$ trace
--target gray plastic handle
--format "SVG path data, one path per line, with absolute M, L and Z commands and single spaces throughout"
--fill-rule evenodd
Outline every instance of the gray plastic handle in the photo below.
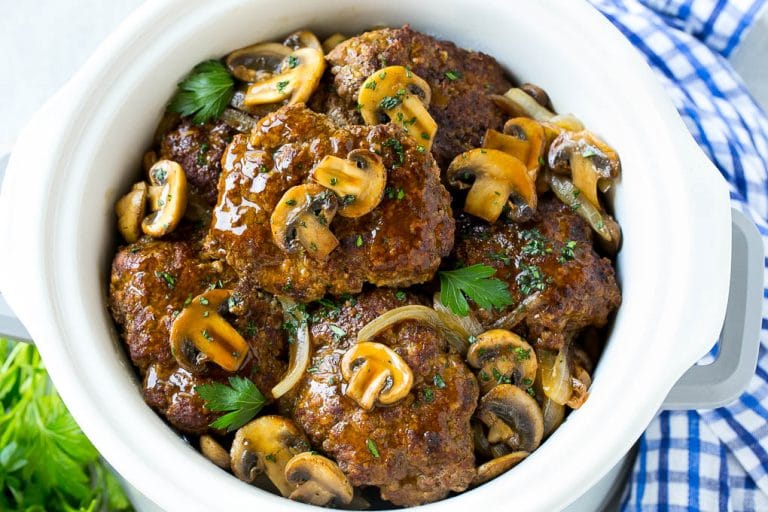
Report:
M 662 409 L 679 410 L 716 408 L 727 404 L 738 398 L 747 386 L 755 371 L 758 356 L 762 313 L 764 262 L 764 252 L 762 239 L 756 227 L 743 213 L 734 209 L 732 213 L 732 252 L 730 286 L 726 315 L 720 338 L 719 352 L 715 361 L 710 364 L 693 366 L 677 382 L 662 405 Z

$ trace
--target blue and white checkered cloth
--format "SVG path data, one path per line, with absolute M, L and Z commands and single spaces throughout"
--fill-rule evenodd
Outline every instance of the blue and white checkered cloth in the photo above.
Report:
M 755 221 L 768 248 L 768 119 L 725 59 L 733 52 L 768 0 L 590 0 L 644 55 L 662 82 L 694 137 L 728 181 L 733 205 L 745 212 Z M 654 419 L 640 440 L 638 456 L 622 500 L 622 510 L 723 511 L 768 511 L 768 288 L 764 288 L 763 320 L 758 368 L 748 388 L 738 400 L 728 406 L 713 410 L 662 412 Z M 768 65 L 768 50 L 763 65 Z

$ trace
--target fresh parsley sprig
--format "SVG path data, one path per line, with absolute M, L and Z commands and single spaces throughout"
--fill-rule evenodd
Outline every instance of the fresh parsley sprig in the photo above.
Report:
M 486 309 L 493 307 L 501 308 L 512 303 L 512 299 L 506 284 L 500 280 L 492 277 L 496 271 L 493 267 L 481 264 L 471 266 L 448 271 L 442 271 L 438 272 L 441 288 L 440 296 L 443 304 L 455 314 L 461 316 L 467 316 L 469 312 L 467 298 L 471 299 L 480 307 Z
M 216 429 L 225 429 L 229 432 L 236 430 L 254 418 L 266 403 L 266 398 L 251 380 L 237 376 L 229 378 L 229 386 L 219 383 L 205 384 L 195 387 L 195 391 L 206 401 L 205 407 L 212 411 L 228 412 L 209 425 Z
M 194 115 L 193 122 L 201 124 L 211 119 L 219 117 L 227 106 L 234 95 L 234 80 L 222 63 L 216 60 L 208 60 L 197 65 L 193 70 L 179 85 L 179 89 L 169 104 L 168 109 L 184 116 Z

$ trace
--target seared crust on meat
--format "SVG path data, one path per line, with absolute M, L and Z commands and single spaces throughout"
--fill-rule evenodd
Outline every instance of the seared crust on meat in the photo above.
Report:
M 491 94 L 502 94 L 512 86 L 503 70 L 494 58 L 479 52 L 464 50 L 449 42 L 441 41 L 406 27 L 396 29 L 388 28 L 367 32 L 340 43 L 327 57 L 333 74 L 336 93 L 344 100 L 349 116 L 363 123 L 356 109 L 359 90 L 366 78 L 380 68 L 395 65 L 406 66 L 430 85 L 432 92 L 432 99 L 429 111 L 439 127 L 432 149 L 439 166 L 444 169 L 456 155 L 480 146 L 485 131 L 489 128 L 501 130 L 505 117 L 487 96 Z M 326 104 L 327 112 L 334 112 L 334 119 L 343 118 L 336 113 L 340 105 L 331 93 Z
M 496 268 L 496 277 L 507 283 L 514 303 L 503 311 L 474 309 L 484 327 L 491 327 L 495 321 L 515 308 L 531 293 L 537 293 L 537 289 L 526 290 L 526 284 L 541 282 L 545 288 L 526 310 L 524 319 L 516 329 L 530 342 L 544 348 L 556 350 L 587 326 L 604 327 L 609 316 L 621 304 L 621 296 L 611 261 L 598 255 L 594 250 L 591 230 L 586 222 L 555 198 L 550 195 L 541 198 L 538 208 L 539 220 L 521 224 L 499 221 L 492 225 L 465 214 L 461 215 L 457 222 L 457 239 L 453 257 L 467 266 L 481 263 Z M 572 250 L 573 260 L 567 247 L 568 241 L 576 243 Z M 537 280 L 533 273 L 537 269 L 541 270 L 541 278 Z
M 454 230 L 449 194 L 440 182 L 439 171 L 430 155 L 418 151 L 415 142 L 394 125 L 337 127 L 324 115 L 315 113 L 300 104 L 284 107 L 262 119 L 254 130 L 249 144 L 244 135 L 237 135 L 225 154 L 218 202 L 214 211 L 208 242 L 213 254 L 226 260 L 242 278 L 271 293 L 288 295 L 304 303 L 328 294 L 358 293 L 366 282 L 381 286 L 407 286 L 428 281 L 452 247 Z M 286 190 L 293 186 L 307 182 L 310 171 L 326 154 L 346 158 L 350 150 L 363 148 L 380 153 L 387 172 L 387 192 L 378 207 L 370 213 L 358 218 L 335 217 L 329 227 L 340 243 L 326 262 L 317 262 L 304 251 L 288 255 L 273 242 L 269 216 Z
M 204 261 L 199 258 L 200 240 L 166 242 L 144 238 L 135 244 L 119 248 L 113 261 L 110 282 L 109 307 L 132 359 L 144 379 L 144 396 L 146 401 L 168 419 L 172 425 L 182 431 L 200 433 L 208 430 L 208 424 L 219 415 L 204 409 L 202 400 L 193 391 L 195 386 L 214 381 L 226 382 L 230 374 L 211 364 L 203 375 L 193 375 L 179 367 L 170 351 L 169 334 L 176 313 L 184 308 L 185 303 L 212 286 L 232 287 L 234 274 L 219 262 Z M 245 313 L 234 317 L 233 324 L 250 345 L 250 354 L 238 374 L 252 379 L 260 389 L 266 391 L 279 381 L 285 371 L 281 308 L 273 299 L 261 293 L 253 291 L 246 294 L 241 292 Z
M 338 310 L 324 308 L 313 313 L 312 337 L 317 348 L 308 375 L 280 405 L 291 412 L 295 420 L 305 431 L 315 446 L 334 458 L 354 486 L 380 486 L 382 498 L 402 506 L 412 506 L 441 499 L 451 491 L 459 492 L 467 488 L 475 474 L 473 444 L 469 421 L 476 407 L 479 392 L 477 381 L 458 354 L 450 353 L 444 339 L 431 328 L 410 321 L 401 323 L 382 333 L 375 341 L 388 345 L 408 363 L 414 374 L 414 385 L 408 396 L 390 407 L 377 406 L 368 413 L 342 394 L 343 385 L 339 365 L 344 352 L 352 345 L 360 328 L 387 310 L 418 301 L 413 295 L 399 301 L 392 291 L 377 289 L 346 301 Z M 378 458 L 368 446 L 368 439 L 374 443 Z M 441 376 L 436 381 L 445 387 L 435 385 L 435 375 Z M 339 328 L 347 334 L 339 337 Z
M 225 123 L 221 121 L 213 121 L 201 125 L 193 123 L 191 118 L 183 118 L 178 126 L 164 135 L 160 145 L 160 158 L 173 160 L 182 166 L 192 190 L 200 195 L 211 205 L 215 204 L 218 193 L 217 188 L 218 181 L 221 170 L 221 158 L 235 131 Z

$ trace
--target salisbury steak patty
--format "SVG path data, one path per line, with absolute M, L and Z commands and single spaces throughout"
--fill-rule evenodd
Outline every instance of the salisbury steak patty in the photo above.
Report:
M 215 204 L 217 196 L 217 187 L 219 175 L 221 171 L 221 158 L 235 131 L 222 121 L 214 121 L 203 124 L 194 124 L 190 118 L 184 118 L 177 127 L 165 134 L 162 139 L 160 149 L 160 158 L 173 160 L 181 165 L 194 192 L 198 193 L 211 205 Z
M 315 113 L 299 104 L 282 108 L 262 119 L 251 134 L 250 141 L 243 135 L 237 135 L 225 154 L 218 202 L 214 211 L 209 237 L 209 248 L 229 263 L 245 279 L 271 293 L 287 295 L 304 302 L 318 299 L 327 294 L 358 293 L 365 282 L 381 286 L 407 286 L 429 280 L 452 247 L 454 228 L 449 195 L 440 182 L 439 171 L 431 155 L 419 151 L 414 141 L 395 125 L 337 127 L 324 115 Z M 350 150 L 364 148 L 380 154 L 387 173 L 387 190 L 381 203 L 370 213 L 358 218 L 335 217 L 329 227 L 340 243 L 325 262 L 316 261 L 304 251 L 288 254 L 274 244 L 269 218 L 282 196 L 290 187 L 307 182 L 311 170 L 326 154 L 346 158 Z
M 184 432 L 206 432 L 209 423 L 220 413 L 212 413 L 203 407 L 203 402 L 193 390 L 195 386 L 214 381 L 225 382 L 230 375 L 210 363 L 203 374 L 194 375 L 179 367 L 170 351 L 169 334 L 174 318 L 193 298 L 214 286 L 231 287 L 233 273 L 222 268 L 222 264 L 199 260 L 199 241 L 169 242 L 143 239 L 135 244 L 120 248 L 113 261 L 110 283 L 109 307 L 132 359 L 144 379 L 144 397 L 147 403 L 164 415 L 173 426 Z M 238 373 L 252 379 L 260 389 L 268 390 L 280 380 L 285 370 L 281 310 L 274 300 L 259 293 L 242 295 L 244 313 L 235 317 L 232 322 L 250 345 L 250 354 Z
M 356 109 L 359 90 L 366 78 L 380 68 L 395 65 L 406 66 L 430 85 L 432 92 L 432 99 L 429 112 L 437 123 L 438 128 L 432 150 L 439 165 L 444 169 L 456 155 L 481 145 L 482 137 L 488 128 L 501 129 L 505 118 L 487 95 L 502 94 L 512 86 L 503 70 L 493 58 L 482 53 L 464 50 L 449 42 L 439 40 L 405 27 L 398 29 L 388 28 L 367 32 L 343 42 L 333 49 L 327 57 L 333 74 L 336 93 L 345 101 L 347 110 L 363 123 Z M 336 110 L 338 105 L 331 94 L 328 100 L 328 111 Z
M 373 341 L 388 345 L 408 363 L 414 374 L 414 385 L 409 395 L 390 407 L 377 406 L 368 413 L 342 393 L 345 388 L 340 371 L 340 360 L 346 350 L 353 345 L 361 327 L 388 310 L 418 301 L 411 297 L 397 299 L 394 292 L 379 289 L 346 301 L 338 308 L 325 308 L 313 313 L 312 337 L 316 348 L 309 372 L 282 405 L 291 412 L 295 420 L 305 431 L 314 445 L 334 458 L 354 486 L 379 486 L 383 498 L 401 506 L 411 506 L 441 499 L 451 491 L 465 491 L 475 473 L 472 436 L 469 421 L 476 407 L 478 396 L 478 382 L 457 353 L 450 353 L 444 339 L 433 329 L 410 321 L 400 323 L 385 331 Z
M 475 310 L 483 326 L 487 327 L 519 306 L 524 299 L 535 294 L 523 314 L 524 318 L 516 329 L 532 343 L 536 343 L 543 348 L 558 349 L 586 326 L 602 327 L 621 302 L 621 296 L 610 260 L 599 256 L 593 248 L 592 231 L 586 222 L 558 200 L 550 195 L 541 198 L 538 208 L 538 221 L 521 224 L 499 221 L 491 225 L 462 213 L 457 222 L 457 240 L 453 256 L 463 265 L 484 264 L 494 267 L 498 278 L 507 283 L 513 298 L 513 305 L 503 310 Z

